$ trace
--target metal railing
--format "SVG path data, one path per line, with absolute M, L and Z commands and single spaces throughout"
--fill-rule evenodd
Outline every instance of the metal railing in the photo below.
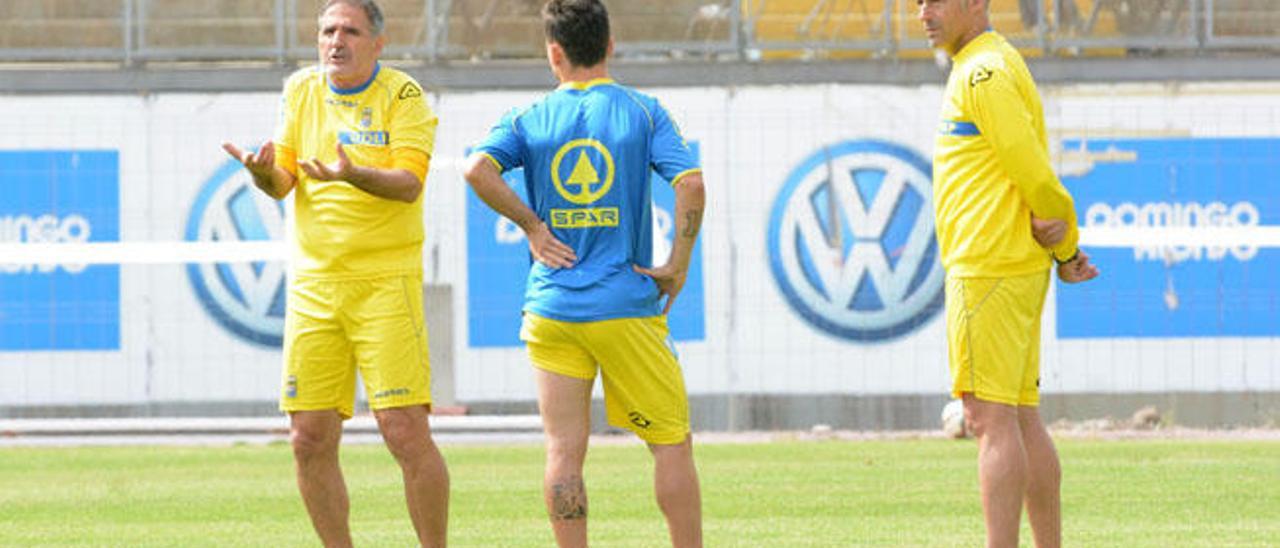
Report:
M 286 64 L 313 59 L 318 1 L 311 0 L 233 1 L 167 0 L 6 0 L 0 9 L 0 62 L 113 62 L 131 65 L 155 62 L 226 61 Z M 800 59 L 819 57 L 921 57 L 929 54 L 913 0 L 659 0 L 642 2 L 610 2 L 619 58 Z M 992 0 L 992 24 L 1032 56 L 1121 56 L 1139 52 L 1280 49 L 1280 3 L 1270 0 Z M 383 0 L 388 36 L 387 57 L 435 62 L 442 61 L 537 58 L 543 56 L 539 0 Z

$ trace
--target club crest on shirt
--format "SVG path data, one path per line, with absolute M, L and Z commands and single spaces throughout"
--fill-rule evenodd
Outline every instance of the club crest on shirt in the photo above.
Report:
M 993 75 L 993 70 L 979 64 L 970 75 L 969 82 L 971 87 L 976 86 L 981 83 L 991 79 Z
M 367 129 L 372 125 L 372 120 L 373 112 L 371 107 L 365 107 L 361 112 L 359 122 L 359 124 L 362 128 Z
M 421 89 L 415 84 L 412 82 L 406 82 L 401 88 L 398 94 L 398 99 L 402 100 L 410 98 L 421 97 L 422 93 Z

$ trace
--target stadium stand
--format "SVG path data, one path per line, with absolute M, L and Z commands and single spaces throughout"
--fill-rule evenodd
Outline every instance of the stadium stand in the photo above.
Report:
M 0 4 L 0 58 L 9 61 L 189 61 L 212 60 L 293 61 L 309 59 L 318 3 L 301 0 L 254 1 L 250 0 L 8 0 Z M 659 2 L 612 2 L 621 54 L 746 53 L 759 50 L 763 59 L 793 59 L 867 57 L 928 57 L 912 0 L 666 0 Z M 1165 49 L 1280 48 L 1280 14 L 1268 0 L 992 0 L 992 23 L 1030 55 L 1111 56 Z M 537 0 L 383 0 L 392 55 L 407 58 L 478 60 L 540 57 L 542 49 Z
M 117 2 L 96 2 L 81 0 L 9 0 L 0 4 L 0 49 L 42 50 L 52 48 L 68 49 L 79 48 L 110 49 L 118 50 L 124 47 L 121 28 L 121 5 Z

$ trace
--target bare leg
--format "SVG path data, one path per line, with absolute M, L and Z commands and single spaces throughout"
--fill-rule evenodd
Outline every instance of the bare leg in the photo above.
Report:
M 589 433 L 590 398 L 593 382 L 562 375 L 535 368 L 535 378 L 539 395 L 539 405 L 546 437 L 546 467 L 544 475 L 544 499 L 557 543 L 562 548 L 587 547 L 587 497 L 582 475 Z
M 349 501 L 338 458 L 338 453 L 342 430 L 342 419 L 336 410 L 304 411 L 291 413 L 291 443 L 295 457 L 297 483 L 314 528 L 326 547 L 350 547 L 352 543 L 348 523 Z
M 432 439 L 425 405 L 374 411 L 379 428 L 388 447 L 402 469 L 406 501 L 411 519 L 422 547 L 434 548 L 446 546 L 449 491 L 449 476 L 444 460 Z
M 678 445 L 648 445 L 655 459 L 655 493 L 659 506 L 666 517 L 673 548 L 698 548 L 702 546 L 701 509 L 699 482 L 693 457 L 692 440 L 691 435 Z
M 1027 457 L 1029 477 L 1025 503 L 1036 546 L 1040 548 L 1058 548 L 1061 544 L 1061 519 L 1060 500 L 1061 468 L 1054 444 L 1043 423 L 1036 407 L 1019 406 L 1018 411 L 1019 425 Z
M 992 548 L 1017 546 L 1023 496 L 1028 484 L 1027 457 L 1023 447 L 1018 420 L 1018 412 L 1015 406 L 979 400 L 971 394 L 964 394 L 965 421 L 972 426 L 979 445 L 979 480 L 987 532 L 987 547 Z

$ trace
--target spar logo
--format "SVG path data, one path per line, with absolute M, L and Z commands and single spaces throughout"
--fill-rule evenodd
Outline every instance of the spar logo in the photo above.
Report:
M 241 338 L 263 346 L 278 347 L 282 342 L 285 305 L 285 274 L 283 261 L 272 262 L 187 264 L 188 276 L 202 306 L 222 326 Z M 189 214 L 185 236 L 186 241 L 207 241 L 228 242 L 281 239 L 284 229 L 284 212 L 282 204 L 265 195 L 253 185 L 251 177 L 238 161 L 229 160 L 204 183 Z
M 773 277 L 791 307 L 812 325 L 831 335 L 855 341 L 883 341 L 906 335 L 930 320 L 942 307 L 944 271 L 938 259 L 933 220 L 931 168 L 916 152 L 895 144 L 872 140 L 853 140 L 826 147 L 808 157 L 790 173 L 774 204 L 766 239 Z
M 613 184 L 616 172 L 612 154 L 604 144 L 592 139 L 576 139 L 562 146 L 552 160 L 551 169 L 552 180 L 556 191 L 566 200 L 579 206 L 588 206 L 607 195 Z M 618 207 L 572 207 L 568 208 L 552 208 L 549 212 L 552 227 L 580 229 L 598 227 L 618 227 L 620 222 L 620 212 Z M 598 162 L 600 169 L 595 166 Z

